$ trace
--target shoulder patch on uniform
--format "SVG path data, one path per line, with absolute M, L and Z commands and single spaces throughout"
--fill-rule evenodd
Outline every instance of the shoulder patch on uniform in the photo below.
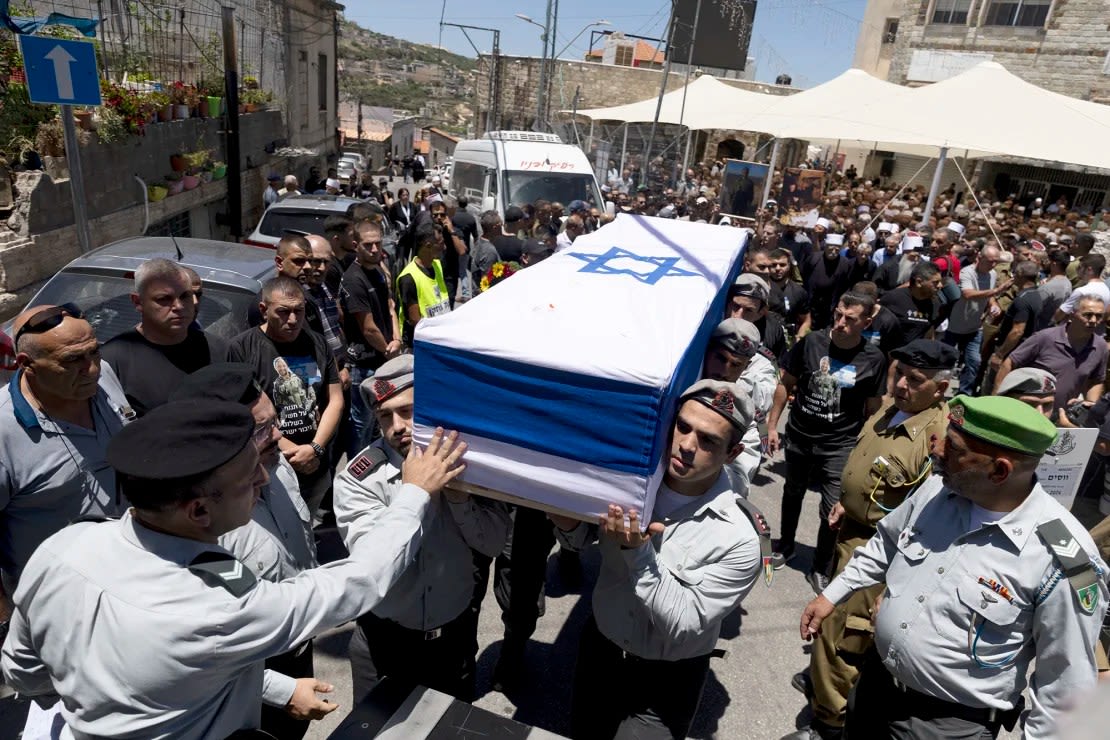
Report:
M 1037 533 L 1049 550 L 1062 576 L 1067 578 L 1075 594 L 1079 607 L 1088 614 L 1093 614 L 1098 603 L 1099 591 L 1098 577 L 1089 557 L 1064 523 L 1059 518 L 1038 524 Z
M 757 352 L 765 358 L 773 363 L 777 363 L 777 359 L 774 354 L 772 350 L 762 345 L 761 344 L 758 348 Z
M 253 572 L 239 561 L 230 555 L 213 551 L 209 551 L 200 554 L 188 565 L 189 570 L 200 577 L 211 586 L 219 586 L 224 588 L 235 597 L 241 597 L 251 590 L 256 583 L 256 578 Z
M 367 476 L 378 468 L 388 460 L 386 453 L 379 446 L 371 446 L 366 448 L 355 457 L 347 466 L 347 472 L 357 479 L 362 481 Z
M 743 497 L 737 496 L 735 500 L 737 506 L 750 520 L 756 532 L 764 571 L 765 586 L 770 587 L 773 581 L 772 538 L 772 531 L 765 517 L 759 508 Z

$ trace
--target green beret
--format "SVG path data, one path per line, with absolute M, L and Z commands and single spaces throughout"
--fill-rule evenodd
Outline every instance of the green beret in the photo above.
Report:
M 1036 457 L 1042 456 L 1057 438 L 1057 428 L 1036 409 L 1016 399 L 999 396 L 972 397 L 959 395 L 949 401 L 949 422 L 963 432 L 983 442 L 1005 449 Z

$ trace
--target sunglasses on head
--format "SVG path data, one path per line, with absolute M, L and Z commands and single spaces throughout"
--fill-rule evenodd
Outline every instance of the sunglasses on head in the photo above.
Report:
M 77 306 L 71 303 L 66 303 L 61 305 L 44 309 L 32 315 L 23 325 L 15 335 L 14 342 L 17 346 L 22 335 L 29 333 L 43 333 L 59 326 L 63 321 L 65 317 L 80 319 L 84 318 L 83 314 Z

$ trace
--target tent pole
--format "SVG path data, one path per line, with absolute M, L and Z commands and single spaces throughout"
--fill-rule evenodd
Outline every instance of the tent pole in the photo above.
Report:
M 592 151 L 594 138 L 594 130 L 595 122 L 593 118 L 591 118 L 590 123 L 590 127 L 587 139 L 587 154 Z
M 777 136 L 774 141 L 768 168 L 768 173 L 766 178 L 760 207 L 764 206 L 769 198 L 776 165 L 778 159 L 780 144 L 780 140 Z
M 625 122 L 623 126 L 624 129 L 623 134 L 621 158 L 620 160 L 621 176 L 623 179 L 623 174 L 626 163 L 627 148 L 629 123 Z
M 689 161 L 692 145 L 693 135 L 694 133 L 692 129 L 688 129 L 686 148 L 683 159 L 682 177 L 685 178 L 685 173 L 689 165 Z
M 677 19 L 674 6 L 672 5 L 671 16 L 667 34 L 666 45 L 667 53 L 661 77 L 660 91 L 658 96 L 655 114 L 653 119 L 647 144 L 642 157 L 642 173 L 645 178 L 650 174 L 651 152 L 654 141 L 656 128 L 660 119 L 663 98 L 666 92 L 666 85 L 671 67 L 672 57 L 670 50 Z
M 841 144 L 841 140 L 838 138 L 835 151 L 833 155 L 832 160 L 834 175 L 837 170 L 837 166 L 839 158 L 840 148 Z
M 922 220 L 919 224 L 920 227 L 928 224 L 931 213 L 932 214 L 936 199 L 940 189 L 943 168 L 947 157 L 948 151 L 948 147 L 941 147 L 939 153 L 929 194 L 922 216 Z

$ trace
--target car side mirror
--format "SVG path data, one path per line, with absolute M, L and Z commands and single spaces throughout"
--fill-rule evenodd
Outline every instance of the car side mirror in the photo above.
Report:
M 486 196 L 482 202 L 482 212 L 496 209 L 495 208 L 495 200 L 493 196 Z

